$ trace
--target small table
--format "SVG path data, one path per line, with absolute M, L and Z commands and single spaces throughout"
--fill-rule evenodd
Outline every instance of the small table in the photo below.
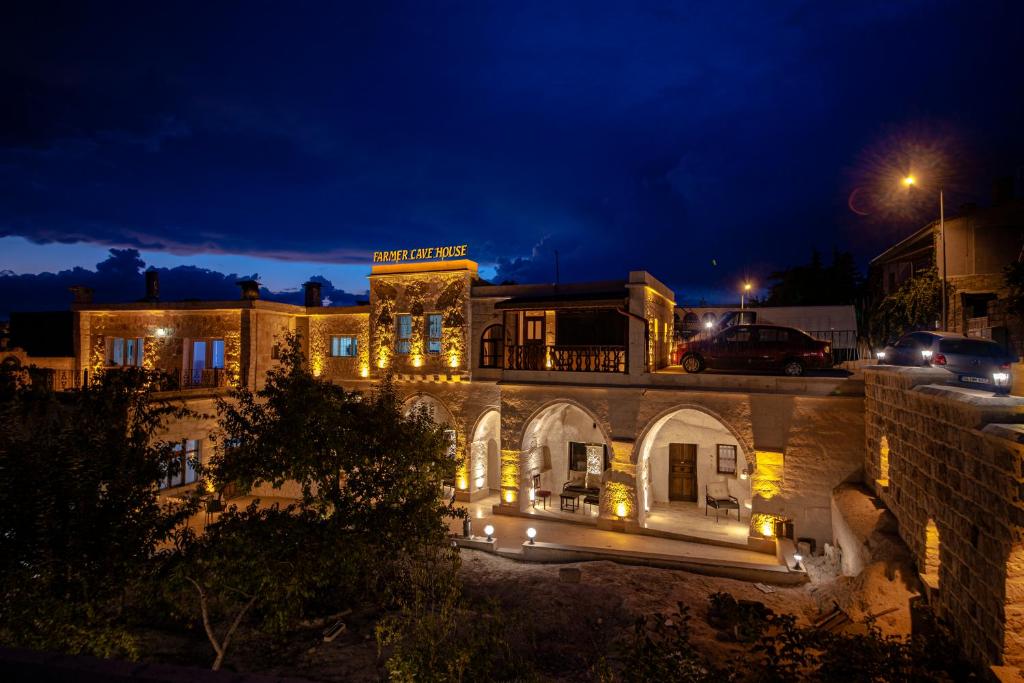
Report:
M 567 492 L 563 491 L 560 495 L 560 510 L 574 512 L 578 510 L 579 506 L 579 493 Z
M 543 509 L 547 509 L 547 500 L 551 495 L 551 491 L 547 490 L 539 490 L 535 490 L 533 505 L 535 509 L 537 500 L 539 499 L 542 501 L 542 505 Z

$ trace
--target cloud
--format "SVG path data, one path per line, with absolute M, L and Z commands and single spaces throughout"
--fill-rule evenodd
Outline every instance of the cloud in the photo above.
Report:
M 68 287 L 79 285 L 93 288 L 96 303 L 115 303 L 137 301 L 144 297 L 144 278 L 142 274 L 147 266 L 136 249 L 110 249 L 108 258 L 97 264 L 95 270 L 78 267 L 54 273 L 15 274 L 8 271 L 0 272 L 0 317 L 6 317 L 11 311 L 64 310 L 72 302 Z M 223 273 L 194 266 L 177 266 L 172 268 L 155 268 L 160 274 L 160 297 L 162 301 L 197 300 L 221 301 L 239 299 L 240 291 L 236 283 L 243 279 L 260 279 L 258 274 Z M 310 280 L 322 282 L 322 296 L 330 299 L 333 306 L 352 305 L 366 296 L 336 288 L 329 279 L 314 275 Z M 261 299 L 301 305 L 305 301 L 302 289 L 277 291 L 261 287 Z

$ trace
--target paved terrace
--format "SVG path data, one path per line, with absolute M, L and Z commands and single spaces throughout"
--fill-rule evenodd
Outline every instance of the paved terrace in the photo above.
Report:
M 624 563 L 683 569 L 700 573 L 756 581 L 788 584 L 804 582 L 804 572 L 792 572 L 773 555 L 742 548 L 721 546 L 634 534 L 626 534 L 598 529 L 587 524 L 571 524 L 539 517 L 522 517 L 492 514 L 490 499 L 463 505 L 471 515 L 473 540 L 467 543 L 460 539 L 463 529 L 461 520 L 451 520 L 449 527 L 461 546 L 488 550 L 513 559 L 524 561 L 564 563 L 592 560 L 608 560 Z M 493 544 L 484 543 L 484 526 L 494 525 Z M 534 546 L 526 544 L 526 530 L 532 526 L 537 532 Z

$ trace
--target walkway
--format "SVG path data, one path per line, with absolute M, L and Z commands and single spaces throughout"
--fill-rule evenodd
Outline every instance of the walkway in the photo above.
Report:
M 775 567 L 780 566 L 775 556 L 751 550 L 719 546 L 627 533 L 602 530 L 585 523 L 567 523 L 537 516 L 533 518 L 493 514 L 491 507 L 499 501 L 496 495 L 476 502 L 460 504 L 470 511 L 473 535 L 484 536 L 483 528 L 488 524 L 494 525 L 498 550 L 519 550 L 526 539 L 526 529 L 531 526 L 537 530 L 536 541 L 569 546 L 674 556 L 681 559 L 695 559 Z M 461 536 L 461 519 L 450 523 L 452 532 Z

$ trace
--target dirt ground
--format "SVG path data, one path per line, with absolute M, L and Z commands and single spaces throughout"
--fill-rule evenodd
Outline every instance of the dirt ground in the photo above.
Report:
M 717 631 L 706 622 L 708 597 L 715 592 L 729 592 L 736 598 L 762 602 L 776 612 L 796 615 L 800 624 L 809 624 L 830 608 L 839 593 L 848 599 L 867 591 L 867 601 L 886 579 L 879 575 L 859 582 L 831 577 L 826 568 L 816 567 L 812 573 L 816 581 L 801 587 L 773 587 L 775 592 L 763 593 L 753 583 L 694 574 L 682 571 L 620 565 L 608 561 L 553 565 L 527 564 L 479 551 L 462 550 L 462 574 L 465 595 L 476 605 L 494 599 L 503 610 L 523 616 L 533 641 L 528 650 L 545 681 L 586 681 L 588 668 L 619 639 L 632 631 L 637 616 L 670 613 L 679 602 L 690 608 L 691 642 L 711 660 L 723 663 L 735 660 L 747 647 L 716 638 Z M 225 669 L 320 681 L 381 681 L 382 665 L 373 633 L 378 614 L 353 614 L 346 617 L 347 631 L 331 643 L 322 643 L 320 626 L 299 631 L 283 645 L 261 637 L 246 637 L 234 644 L 226 662 Z M 146 659 L 207 667 L 213 655 L 199 628 L 189 636 L 162 637 Z M 580 583 L 560 581 L 560 568 L 579 568 Z M 894 624 L 886 631 L 897 632 L 900 625 Z

